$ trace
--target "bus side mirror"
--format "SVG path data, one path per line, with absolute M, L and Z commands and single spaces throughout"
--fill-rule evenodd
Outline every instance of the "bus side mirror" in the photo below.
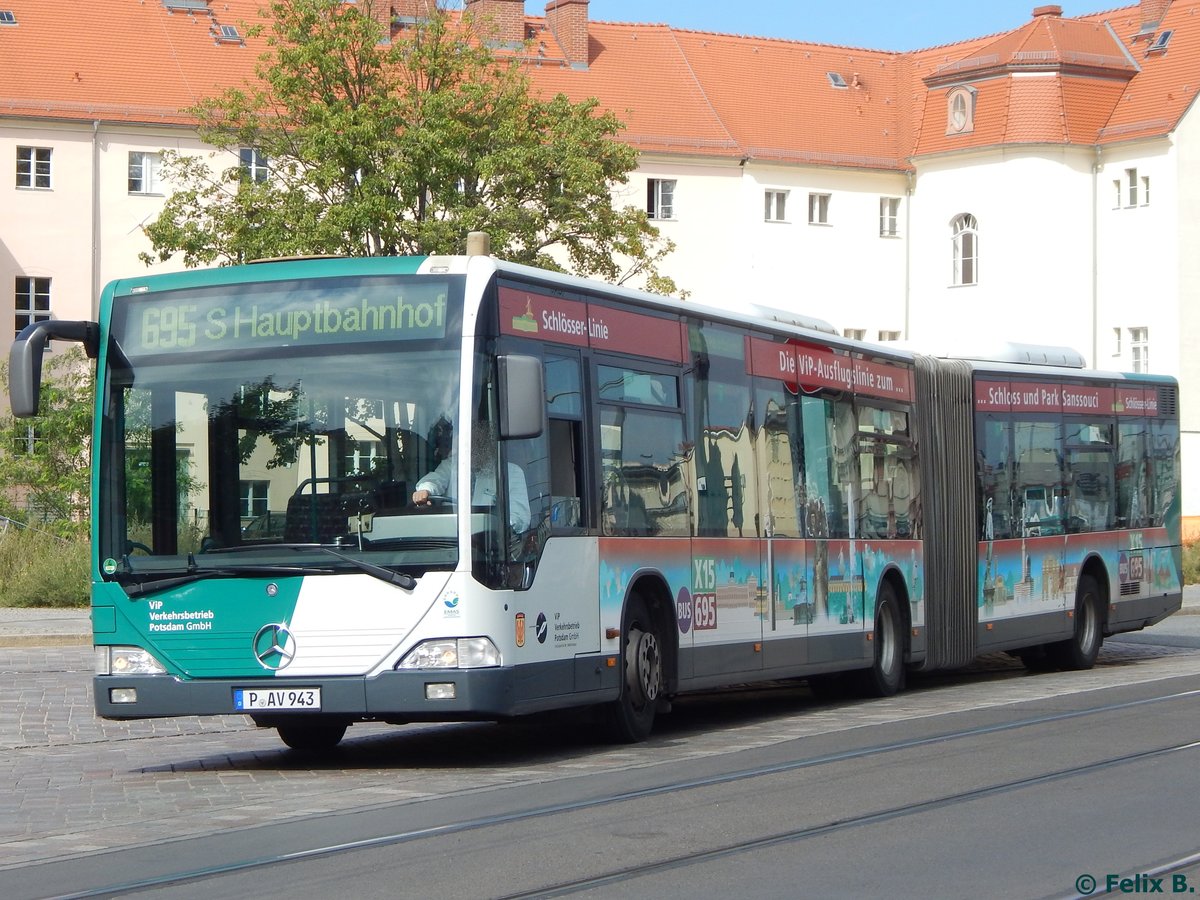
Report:
M 37 416 L 39 408 L 42 362 L 47 343 L 52 339 L 68 340 L 82 343 L 89 358 L 97 358 L 99 345 L 99 327 L 97 323 L 84 321 L 45 320 L 28 325 L 20 332 L 10 350 L 10 404 L 14 417 L 27 418 Z
M 542 362 L 533 356 L 507 355 L 497 358 L 498 370 L 500 438 L 505 439 L 538 437 L 543 431 L 545 403 Z

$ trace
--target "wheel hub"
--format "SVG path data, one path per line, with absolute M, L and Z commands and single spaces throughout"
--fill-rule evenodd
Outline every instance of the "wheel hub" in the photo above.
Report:
M 658 641 L 653 633 L 636 630 L 630 633 L 630 652 L 628 658 L 627 674 L 630 686 L 636 689 L 644 702 L 655 702 L 658 698 L 661 685 L 662 660 Z

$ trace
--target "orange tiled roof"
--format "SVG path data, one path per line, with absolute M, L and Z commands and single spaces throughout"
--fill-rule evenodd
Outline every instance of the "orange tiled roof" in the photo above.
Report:
M 1200 88 L 1200 21 L 1186 5 L 1174 3 L 1152 37 L 1173 31 L 1167 49 L 1150 50 L 1137 4 L 1068 20 L 1048 10 L 1009 32 L 907 53 L 675 29 L 663 24 L 589 22 L 590 57 L 587 69 L 571 68 L 543 17 L 525 19 L 535 38 L 525 53 L 535 89 L 581 99 L 593 96 L 627 123 L 623 138 L 644 151 L 891 169 L 905 169 L 911 156 L 1011 143 L 1098 144 L 1172 131 Z M 258 0 L 94 0 L 83 28 L 76 6 L 39 0 L 0 0 L 0 8 L 13 10 L 17 25 L 0 25 L 0 115 L 189 125 L 182 110 L 201 98 L 253 77 L 255 62 L 266 47 L 263 37 L 224 42 L 214 35 L 221 25 L 238 27 L 241 37 L 259 17 Z M 963 83 L 976 89 L 975 128 L 968 134 L 946 135 L 946 92 Z
M 12 10 L 18 24 L 0 28 L 0 114 L 163 123 L 188 123 L 180 109 L 252 75 L 256 51 L 245 45 L 215 41 L 212 27 L 257 20 L 255 0 L 223 0 L 212 5 L 213 13 L 170 11 L 158 0 L 102 0 L 88 5 L 86 17 L 81 19 L 77 5 L 24 0 L 0 0 L 0 7 Z
M 1085 20 L 1106 20 L 1129 51 L 1140 70 L 1114 105 L 1099 131 L 1098 143 L 1113 143 L 1140 137 L 1165 134 L 1174 129 L 1195 98 L 1200 85 L 1197 71 L 1200 67 L 1200 17 L 1194 15 L 1195 5 L 1175 2 L 1170 4 L 1164 18 L 1149 36 L 1140 35 L 1141 23 L 1136 6 L 1096 14 Z M 1164 50 L 1153 50 L 1154 40 L 1169 31 L 1173 33 Z

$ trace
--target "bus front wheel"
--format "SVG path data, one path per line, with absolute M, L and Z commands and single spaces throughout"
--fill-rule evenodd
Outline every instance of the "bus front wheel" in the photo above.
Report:
M 278 725 L 277 729 L 280 739 L 289 747 L 295 750 L 311 753 L 327 752 L 333 749 L 340 743 L 347 729 L 347 724 L 327 724 L 297 723 L 286 725 Z
M 623 673 L 620 697 L 609 707 L 608 714 L 611 734 L 616 740 L 627 743 L 644 741 L 650 734 L 664 687 L 663 646 L 661 638 L 644 601 L 639 597 L 634 597 L 629 604 L 623 629 Z

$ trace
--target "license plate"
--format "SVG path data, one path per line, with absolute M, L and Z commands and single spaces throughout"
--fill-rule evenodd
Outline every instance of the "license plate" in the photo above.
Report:
M 321 710 L 321 688 L 292 688 L 290 689 L 233 689 L 235 710 Z

